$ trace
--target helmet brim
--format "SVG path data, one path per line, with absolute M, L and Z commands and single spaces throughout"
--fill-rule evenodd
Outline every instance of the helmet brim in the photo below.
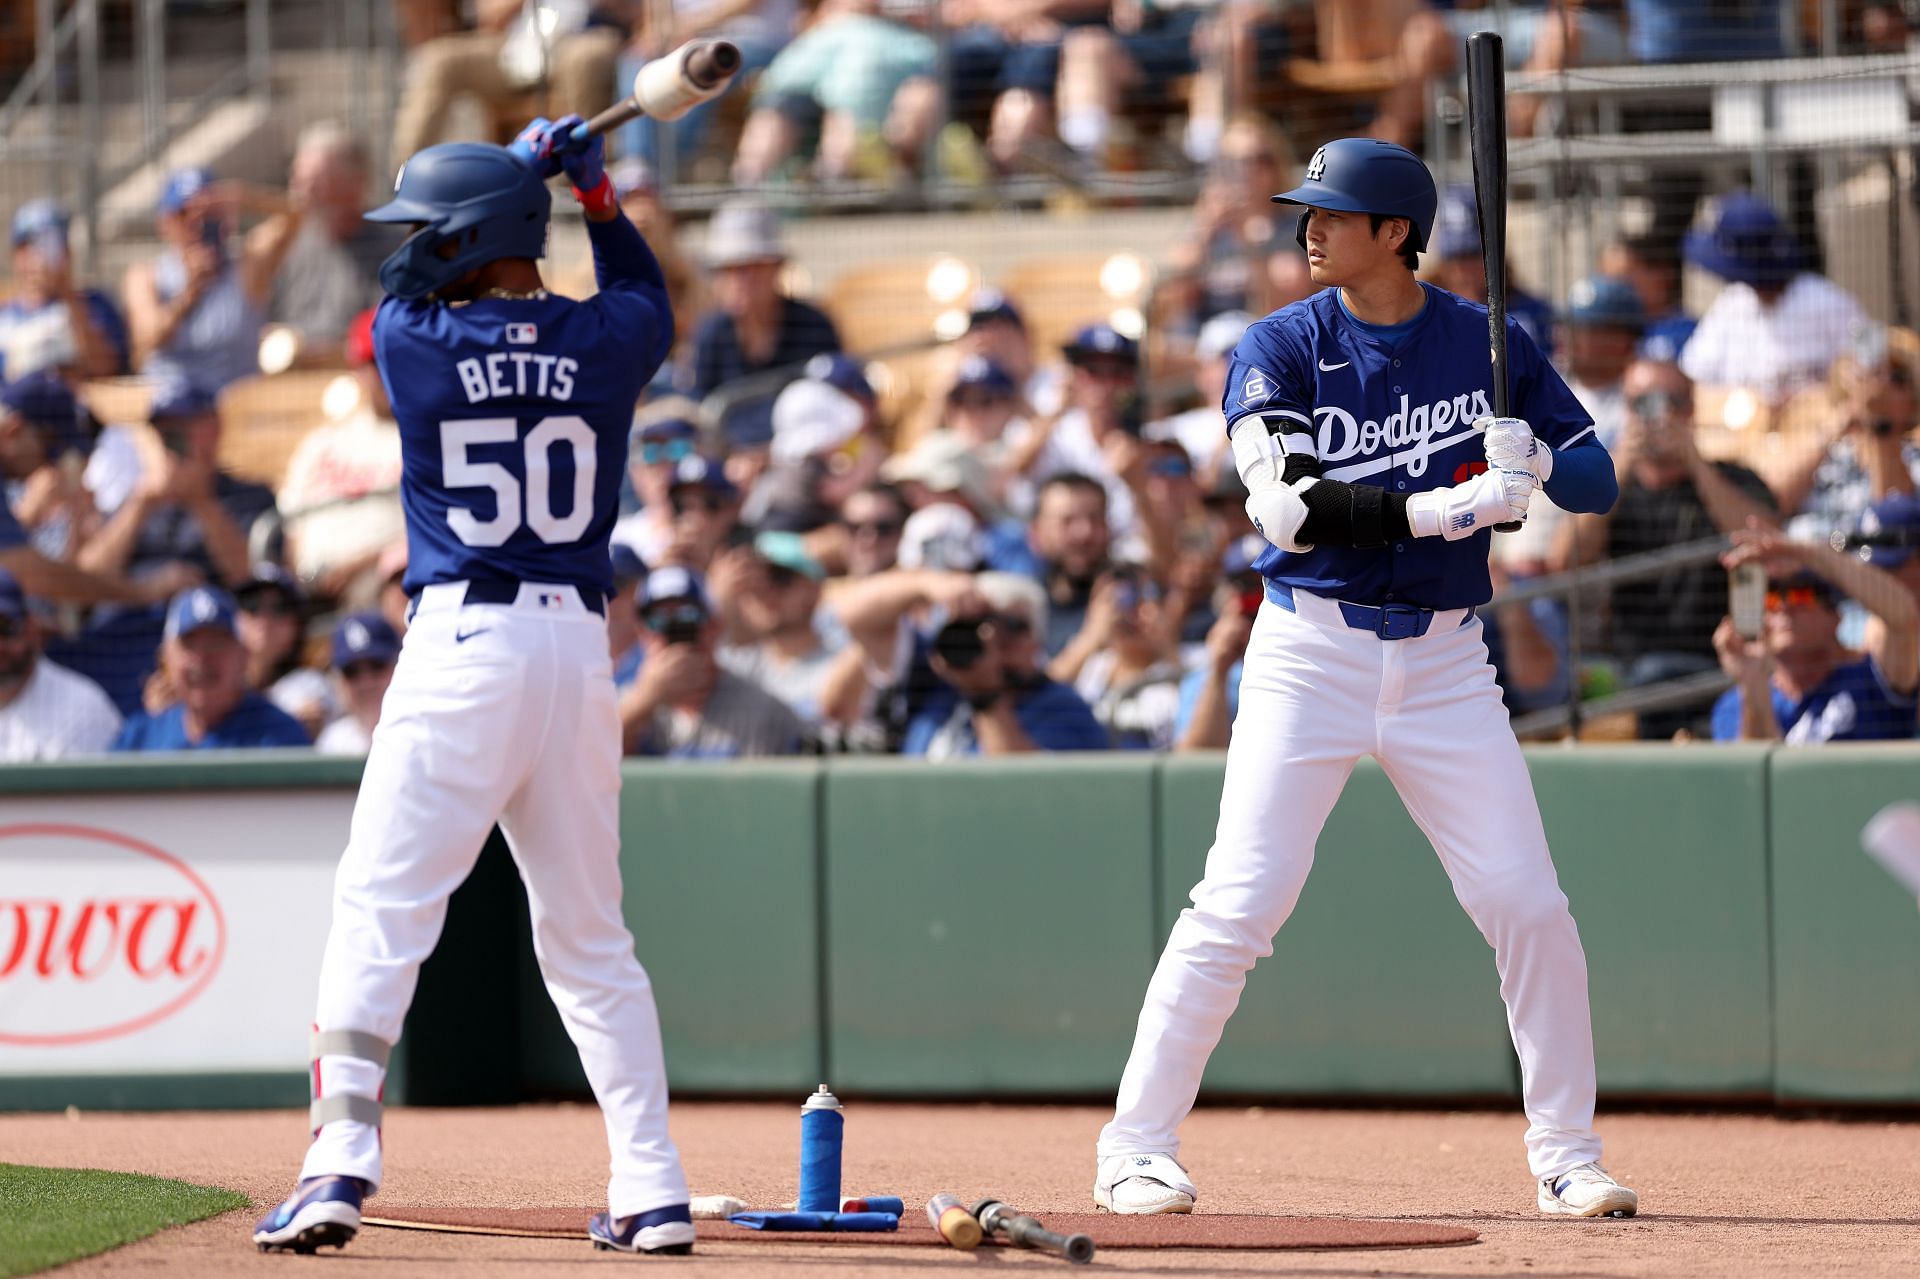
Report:
M 1270 197 L 1270 202 L 1325 209 L 1342 212 L 1363 213 L 1374 212 L 1358 201 L 1348 196 L 1319 187 L 1313 188 L 1304 186 Z
M 370 222 L 395 224 L 414 223 L 432 223 L 445 215 L 445 209 L 406 198 L 398 198 L 363 214 L 363 219 Z

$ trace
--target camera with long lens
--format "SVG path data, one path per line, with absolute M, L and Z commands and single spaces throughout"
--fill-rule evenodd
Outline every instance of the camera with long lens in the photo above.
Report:
M 983 656 L 986 646 L 986 629 L 990 619 L 982 617 L 952 619 L 940 628 L 933 639 L 933 652 L 955 670 L 969 669 Z
M 708 619 L 707 611 L 698 603 L 692 600 L 680 600 L 650 607 L 642 615 L 642 622 L 668 645 L 694 643 L 699 639 Z

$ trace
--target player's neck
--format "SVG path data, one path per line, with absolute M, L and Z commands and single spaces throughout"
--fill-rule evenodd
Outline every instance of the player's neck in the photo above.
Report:
M 536 263 L 527 259 L 496 259 L 479 267 L 468 277 L 463 291 L 468 299 L 478 298 L 490 295 L 534 295 L 543 291 L 545 287 Z
M 1364 323 L 1381 326 L 1391 326 L 1406 323 L 1419 315 L 1426 303 L 1425 293 L 1416 277 L 1396 260 L 1361 278 L 1341 286 L 1341 300 L 1350 315 Z

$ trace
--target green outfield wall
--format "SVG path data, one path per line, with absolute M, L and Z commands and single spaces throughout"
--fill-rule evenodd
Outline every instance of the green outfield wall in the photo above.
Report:
M 1202 872 L 1217 810 L 1223 758 L 1107 755 L 930 765 L 901 759 L 627 767 L 622 820 L 626 918 L 655 987 L 673 1086 L 684 1095 L 795 1096 L 825 1079 L 854 1096 L 1091 1096 L 1111 1093 L 1128 1051 L 1140 997 L 1167 931 Z M 1527 756 L 1557 865 L 1587 948 L 1601 1091 L 1608 1096 L 1920 1105 L 1920 908 L 1860 850 L 1859 829 L 1886 802 L 1920 796 L 1920 747 L 1716 748 L 1537 748 Z M 1298 909 L 1254 973 L 1206 1077 L 1211 1095 L 1238 1097 L 1509 1097 L 1518 1091 L 1491 952 L 1459 907 L 1439 863 L 1378 768 L 1363 762 L 1327 824 Z M 440 948 L 426 966 L 390 1079 L 389 1098 L 418 1105 L 500 1102 L 584 1093 L 579 1064 L 542 987 L 516 868 L 497 834 L 452 905 Z M 208 827 L 242 849 L 204 855 L 270 857 L 275 834 L 235 825 L 249 791 L 351 792 L 359 765 L 286 755 L 221 761 L 137 761 L 0 769 L 0 825 L 34 823 L 37 805 L 178 796 L 191 791 Z M 298 1101 L 306 1085 L 297 1068 L 168 1070 L 142 1060 L 139 1035 L 89 1056 L 87 1069 L 34 1073 L 32 1052 L 8 1045 L 8 974 L 0 969 L 0 1108 L 256 1105 Z M 304 1025 L 313 992 L 290 990 L 282 1015 Z M 7 904 L 7 844 L 0 842 L 0 915 Z

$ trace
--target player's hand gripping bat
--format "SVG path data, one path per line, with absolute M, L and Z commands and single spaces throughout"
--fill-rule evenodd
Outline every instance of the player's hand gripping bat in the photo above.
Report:
M 1466 51 L 1469 132 L 1474 188 L 1485 273 L 1492 371 L 1492 401 L 1494 417 L 1510 417 L 1509 359 L 1507 337 L 1508 281 L 1506 271 L 1507 189 L 1507 158 L 1503 39 L 1493 31 L 1479 31 L 1468 37 Z M 1520 522 L 1505 522 L 1495 526 L 1498 531 L 1516 531 Z
M 675 120 L 697 106 L 723 94 L 741 67 L 741 54 L 733 43 L 717 40 L 693 40 L 659 59 L 650 60 L 636 76 L 632 95 L 574 128 L 571 138 L 573 145 L 584 145 L 588 139 L 643 115 L 662 121 Z
M 987 1199 L 975 1205 L 971 1212 L 987 1234 L 1002 1234 L 1015 1246 L 1053 1252 L 1072 1262 L 1083 1264 L 1091 1260 L 1095 1251 L 1094 1241 L 1085 1234 L 1063 1236 L 1046 1230 L 1038 1220 L 1018 1213 L 1000 1201 Z

